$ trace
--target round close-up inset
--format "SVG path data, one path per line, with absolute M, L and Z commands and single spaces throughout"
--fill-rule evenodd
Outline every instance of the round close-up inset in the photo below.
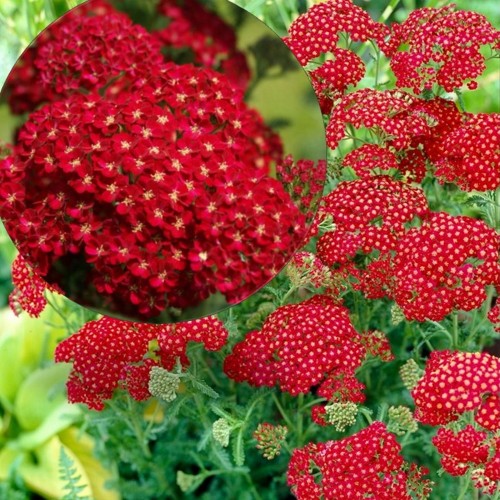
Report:
M 48 27 L 19 58 L 2 91 L 1 105 L 9 111 L 0 130 L 0 139 L 9 144 L 0 161 L 0 217 L 29 268 L 53 288 L 80 305 L 122 319 L 167 323 L 205 316 L 244 300 L 271 280 L 303 244 L 321 196 L 326 175 L 324 128 L 321 113 L 308 77 L 281 39 L 257 18 L 229 2 L 161 1 L 155 8 L 135 2 L 91 0 L 74 9 Z

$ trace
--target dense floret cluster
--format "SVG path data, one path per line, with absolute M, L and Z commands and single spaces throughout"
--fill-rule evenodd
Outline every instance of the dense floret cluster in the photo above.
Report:
M 390 44 L 392 48 L 384 51 L 391 57 L 391 68 L 397 79 L 397 86 L 410 88 L 417 94 L 435 84 L 442 86 L 446 91 L 450 92 L 467 82 L 470 89 L 478 87 L 475 79 L 485 71 L 485 57 L 480 49 L 485 45 L 500 48 L 500 33 L 496 31 L 483 15 L 474 12 L 460 11 L 453 4 L 440 8 L 424 8 L 416 10 L 402 23 L 393 25 Z M 398 51 L 399 47 L 404 44 L 405 50 Z
M 16 315 L 20 315 L 23 310 L 33 317 L 39 317 L 47 303 L 45 296 L 45 290 L 56 292 L 56 288 L 50 286 L 33 271 L 22 255 L 18 255 L 14 260 L 11 267 L 12 281 L 14 288 L 9 297 L 9 305 L 11 309 Z
M 266 127 L 258 114 L 245 105 L 241 91 L 234 89 L 223 76 L 211 70 L 172 64 L 158 67 L 150 78 L 135 83 L 131 92 L 122 91 L 117 99 L 79 93 L 35 111 L 21 130 L 13 157 L 3 160 L 1 176 L 9 194 L 2 201 L 1 214 L 11 235 L 30 262 L 37 265 L 37 272 L 52 282 L 63 282 L 58 267 L 78 262 L 91 268 L 77 287 L 80 291 L 92 286 L 99 295 L 109 298 L 108 308 L 147 317 L 155 316 L 168 305 L 182 308 L 199 302 L 218 290 L 230 302 L 238 301 L 269 280 L 286 263 L 286 251 L 298 245 L 304 236 L 305 220 L 280 183 L 268 175 L 271 163 L 280 159 L 281 149 L 279 138 Z M 77 300 L 93 304 L 92 296 L 76 296 Z M 24 215 L 19 225 L 17 216 L 21 211 Z
M 412 392 L 416 407 L 416 419 L 423 423 L 431 425 L 442 425 L 454 421 L 464 412 L 477 411 L 475 420 L 487 429 L 498 430 L 500 420 L 494 417 L 498 414 L 498 394 L 500 390 L 500 359 L 487 353 L 477 353 L 446 351 L 433 351 L 431 355 L 422 378 Z M 494 395 L 493 401 L 489 398 Z
M 235 32 L 222 19 L 195 0 L 184 1 L 164 0 L 158 5 L 158 14 L 163 17 L 168 27 L 150 33 L 141 26 L 132 23 L 128 16 L 118 10 L 105 0 L 92 0 L 66 13 L 64 20 L 51 24 L 23 54 L 9 75 L 7 82 L 10 110 L 18 114 L 33 110 L 42 103 L 55 100 L 75 92 L 104 90 L 108 95 L 117 94 L 136 78 L 149 73 L 150 69 L 166 60 L 182 63 L 190 62 L 225 73 L 233 84 L 245 88 L 250 80 L 250 72 L 244 54 L 237 50 Z
M 375 422 L 368 427 L 349 437 L 339 440 L 307 445 L 303 448 L 294 450 L 288 469 L 288 482 L 298 500 L 333 500 L 341 498 L 376 498 L 382 500 L 392 500 L 396 498 L 408 500 L 415 497 L 410 495 L 417 489 L 414 483 L 419 482 L 425 493 L 416 498 L 425 498 L 429 494 L 428 481 L 420 478 L 428 471 L 423 470 L 415 471 L 416 467 L 405 462 L 400 454 L 401 448 L 394 435 L 388 432 L 383 422 Z
M 336 51 L 340 33 L 347 33 L 353 41 L 365 41 L 373 39 L 383 43 L 385 36 L 389 34 L 389 29 L 384 25 L 373 21 L 367 12 L 355 5 L 349 0 L 329 0 L 312 6 L 306 13 L 302 15 L 291 24 L 288 31 L 288 36 L 284 40 L 300 62 L 304 66 L 311 60 L 323 54 Z
M 407 318 L 422 321 L 426 318 L 439 321 L 453 310 L 472 310 L 479 307 L 486 300 L 486 286 L 496 283 L 500 270 L 498 259 L 498 237 L 495 231 L 486 225 L 483 221 L 463 216 L 454 217 L 443 212 L 434 214 L 418 228 L 411 229 L 400 241 L 394 261 L 394 288 L 393 297 Z
M 238 382 L 246 381 L 255 386 L 271 386 L 279 384 L 282 390 L 296 395 L 309 392 L 313 386 L 321 384 L 318 393 L 330 399 L 335 396 L 332 386 L 336 380 L 351 376 L 361 364 L 366 352 L 361 343 L 360 337 L 350 322 L 348 315 L 348 310 L 335 304 L 334 300 L 326 296 L 316 296 L 306 302 L 281 307 L 269 316 L 260 331 L 249 332 L 244 341 L 235 346 L 231 355 L 225 359 L 224 369 L 227 375 Z
M 112 398 L 114 392 L 119 386 L 129 391 L 136 400 L 146 399 L 152 395 L 148 389 L 152 367 L 159 367 L 169 371 L 174 369 L 177 359 L 184 368 L 189 365 L 186 349 L 188 342 L 200 342 L 204 344 L 205 349 L 215 351 L 221 349 L 226 341 L 228 333 L 221 322 L 215 316 L 172 325 L 156 325 L 141 323 L 131 323 L 104 317 L 98 320 L 86 323 L 78 332 L 61 342 L 56 349 L 55 358 L 57 362 L 72 362 L 73 366 L 67 384 L 69 402 L 85 403 L 89 407 L 101 411 L 104 407 L 104 401 Z

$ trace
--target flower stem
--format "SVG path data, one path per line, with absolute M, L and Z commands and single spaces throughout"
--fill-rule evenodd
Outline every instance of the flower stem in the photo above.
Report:
M 292 422 L 283 408 L 276 394 L 273 391 L 272 396 L 273 400 L 280 413 L 282 417 L 285 421 L 290 430 L 291 429 L 295 427 L 294 426 Z
M 384 23 L 392 14 L 396 9 L 398 5 L 400 2 L 400 0 L 391 0 L 390 2 L 384 10 L 381 15 L 378 21 L 380 23 Z
M 461 487 L 460 493 L 458 497 L 457 496 L 457 500 L 463 500 L 466 496 L 469 491 L 469 488 L 471 483 L 471 479 L 469 474 L 465 477 L 465 482 L 463 476 L 460 481 Z
M 458 314 L 455 310 L 452 314 L 452 325 L 453 325 L 452 329 L 452 333 L 453 345 L 452 343 L 453 348 L 458 350 L 459 349 L 458 330 Z

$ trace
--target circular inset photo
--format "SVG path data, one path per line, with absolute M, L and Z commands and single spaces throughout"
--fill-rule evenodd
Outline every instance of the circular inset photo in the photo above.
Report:
M 0 161 L 0 215 L 8 232 L 29 267 L 51 287 L 82 306 L 122 319 L 166 323 L 206 316 L 243 300 L 270 281 L 285 265 L 304 241 L 322 193 L 326 175 L 324 128 L 320 109 L 306 74 L 281 39 L 256 17 L 230 3 L 193 0 L 160 2 L 154 7 L 136 2 L 91 0 L 74 9 L 48 27 L 19 58 L 2 91 L 1 105 L 9 111 L 0 130 L 0 139 L 7 144 Z

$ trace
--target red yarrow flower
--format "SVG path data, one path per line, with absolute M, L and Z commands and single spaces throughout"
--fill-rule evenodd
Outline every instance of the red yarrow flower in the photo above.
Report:
M 327 265 L 331 267 L 333 274 L 345 279 L 354 278 L 351 285 L 363 291 L 368 298 L 380 298 L 390 293 L 391 285 L 391 254 L 397 247 L 399 240 L 405 233 L 409 224 L 416 218 L 425 218 L 428 213 L 427 201 L 422 190 L 387 176 L 373 176 L 368 178 L 342 183 L 322 200 L 321 218 L 331 217 L 336 230 L 327 232 L 319 238 L 317 246 L 317 255 Z M 358 255 L 364 255 L 367 262 L 359 262 Z
M 56 348 L 55 357 L 56 362 L 72 362 L 73 366 L 67 383 L 68 400 L 73 403 L 85 403 L 90 409 L 100 410 L 104 409 L 104 401 L 112 398 L 115 390 L 119 388 L 126 390 L 137 400 L 148 399 L 151 395 L 148 390 L 148 385 L 151 367 L 158 366 L 171 371 L 178 360 L 184 369 L 190 364 L 185 350 L 189 342 L 202 342 L 207 350 L 218 350 L 225 344 L 228 333 L 221 322 L 214 317 L 209 317 L 172 325 L 155 325 L 143 323 L 131 323 L 104 317 L 99 320 L 88 322 L 76 333 L 61 342 Z
M 303 448 L 294 450 L 288 467 L 287 480 L 295 496 L 300 500 L 335 500 L 341 498 L 363 498 L 370 497 L 382 500 L 391 500 L 398 498 L 409 500 L 414 497 L 410 493 L 417 494 L 416 498 L 427 498 L 430 492 L 430 481 L 420 479 L 426 470 L 415 471 L 415 466 L 405 462 L 400 454 L 401 448 L 393 434 L 387 432 L 385 424 L 381 422 L 375 422 L 368 427 L 349 437 L 340 440 L 314 444 L 310 443 Z
M 441 183 L 454 183 L 466 191 L 483 191 L 496 190 L 500 185 L 500 113 L 485 114 L 481 113 L 474 115 L 468 115 L 462 125 L 456 128 L 443 137 L 437 153 L 433 155 L 436 176 Z
M 365 66 L 362 60 L 353 52 L 345 49 L 335 48 L 332 52 L 333 59 L 329 59 L 316 69 L 309 73 L 315 91 L 323 114 L 330 114 L 334 101 L 342 96 L 351 85 L 354 86 L 362 79 L 365 73 Z
M 134 317 L 147 318 L 158 315 L 167 305 L 182 308 L 196 304 L 219 290 L 231 304 L 241 300 L 271 279 L 285 265 L 287 252 L 299 245 L 305 235 L 305 218 L 279 181 L 269 176 L 271 165 L 282 158 L 281 141 L 264 123 L 259 114 L 245 106 L 242 91 L 234 88 L 225 77 L 212 70 L 169 64 L 156 67 L 147 80 L 137 81 L 130 92 L 122 92 L 115 98 L 76 94 L 48 105 L 33 113 L 21 130 L 11 161 L 2 160 L 1 180 L 18 187 L 14 212 L 10 194 L 1 200 L 0 213 L 4 218 L 9 233 L 30 263 L 37 264 L 39 273 L 51 282 L 63 284 L 65 267 L 73 265 L 87 269 L 87 275 L 75 290 L 68 290 L 74 300 L 91 305 L 105 298 L 105 307 Z M 102 298 L 92 297 L 85 293 L 89 286 Z M 19 225 L 18 216 L 20 209 L 27 222 Z
M 467 82 L 470 89 L 477 88 L 476 78 L 485 70 L 485 58 L 480 49 L 487 44 L 493 48 L 500 43 L 500 31 L 495 30 L 483 15 L 473 12 L 457 10 L 455 5 L 449 5 L 441 8 L 425 8 L 414 10 L 402 24 L 392 26 L 393 34 L 388 45 L 392 48 L 384 51 L 391 57 L 391 67 L 397 79 L 396 86 L 410 88 L 417 94 L 437 83 L 450 93 Z M 399 46 L 404 44 L 404 50 L 397 51 Z
M 471 411 L 476 411 L 476 422 L 484 428 L 494 430 L 498 430 L 498 420 L 493 420 L 498 413 L 498 394 L 500 390 L 500 359 L 487 353 L 454 352 L 446 350 L 432 352 L 425 369 L 424 375 L 412 391 L 412 395 L 416 405 L 415 418 L 422 423 L 430 425 L 443 425 L 456 420 L 461 414 Z
M 347 309 L 337 304 L 335 300 L 327 296 L 319 295 L 301 303 L 282 306 L 268 316 L 261 329 L 247 334 L 244 340 L 236 345 L 231 354 L 224 360 L 224 371 L 229 377 L 238 382 L 245 381 L 254 386 L 270 386 L 279 385 L 281 389 L 295 396 L 301 393 L 308 393 L 317 385 L 317 394 L 333 401 L 364 401 L 363 386 L 354 376 L 367 354 L 362 338 L 356 331 L 350 322 Z
M 340 33 L 347 33 L 352 41 L 366 41 L 371 39 L 383 44 L 385 38 L 389 33 L 389 29 L 383 24 L 373 21 L 367 12 L 354 4 L 351 0 L 329 0 L 311 6 L 306 13 L 302 14 L 289 26 L 288 36 L 283 39 L 304 67 L 311 59 L 330 52 L 335 52 Z
M 232 83 L 242 88 L 247 87 L 251 74 L 244 54 L 237 49 L 237 42 L 234 30 L 217 15 L 209 10 L 201 3 L 195 0 L 162 0 L 159 4 L 157 9 L 159 13 L 167 18 L 167 27 L 152 33 L 155 38 L 160 41 L 166 52 L 167 59 L 176 60 L 176 52 L 181 50 L 191 56 L 189 62 L 205 67 L 212 68 L 225 74 Z M 184 54 L 184 62 L 186 62 L 186 54 Z
M 498 237 L 495 231 L 486 225 L 483 221 L 463 216 L 454 216 L 441 212 L 432 214 L 420 227 L 411 229 L 399 242 L 393 262 L 393 272 L 394 280 L 392 296 L 407 318 L 419 321 L 427 319 L 439 321 L 454 310 L 472 310 L 478 308 L 486 299 L 486 286 L 497 282 L 500 269 L 498 262 Z
M 35 317 L 39 317 L 47 303 L 45 296 L 45 291 L 60 292 L 57 288 L 49 285 L 42 279 L 38 275 L 20 254 L 14 260 L 11 267 L 12 279 L 14 289 L 9 296 L 9 305 L 12 311 L 18 316 L 24 311 L 30 316 Z

